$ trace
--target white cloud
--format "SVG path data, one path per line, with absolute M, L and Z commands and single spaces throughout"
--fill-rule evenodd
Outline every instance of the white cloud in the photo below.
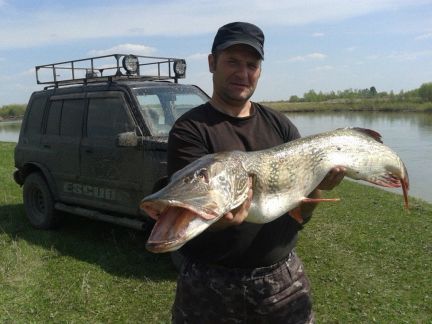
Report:
M 125 44 L 120 44 L 110 48 L 106 49 L 100 49 L 98 50 L 94 49 L 89 51 L 87 55 L 94 56 L 101 56 L 113 54 L 131 54 L 147 56 L 153 55 L 156 51 L 156 49 L 152 47 L 144 46 L 146 45 L 134 44 L 127 43 Z
M 204 53 L 194 53 L 196 54 L 192 54 L 186 57 L 188 58 L 185 59 L 190 60 L 207 60 L 208 54 Z
M 366 58 L 368 60 L 376 60 L 380 58 L 381 58 L 381 56 L 377 54 L 369 54 L 371 55 L 367 55 Z
M 414 38 L 417 40 L 423 40 L 432 38 L 432 32 L 430 33 L 428 33 L 420 35 Z
M 21 72 L 20 75 L 25 76 L 34 76 L 35 74 L 35 68 L 30 68 L 26 70 Z
M 393 59 L 399 61 L 411 61 L 424 58 L 427 57 L 432 57 L 432 50 L 426 50 L 422 51 L 417 51 L 407 52 L 409 51 L 401 52 L 394 52 L 389 55 L 388 56 L 389 59 Z
M 322 60 L 328 57 L 327 56 L 327 55 L 320 53 L 311 53 L 306 55 L 300 56 L 296 56 L 288 58 L 288 61 L 293 62 L 303 61 L 312 60 Z
M 432 50 L 424 50 L 420 51 L 395 51 L 388 54 L 373 54 L 366 56 L 366 59 L 371 60 L 382 60 L 405 61 L 413 61 L 421 59 L 426 58 L 432 57 Z
M 319 60 L 324 59 L 328 56 L 327 55 L 320 53 L 311 53 L 313 54 L 309 54 L 308 53 L 307 58 L 312 59 L 317 59 Z
M 36 6 L 30 10 L 17 12 L 12 3 L 2 7 L 2 18 L 0 22 L 0 48 L 12 48 L 38 46 L 45 44 L 57 44 L 74 40 L 108 37 L 147 36 L 181 36 L 211 33 L 223 23 L 238 20 L 238 12 L 242 12 L 242 19 L 256 23 L 264 28 L 276 26 L 299 26 L 312 23 L 335 22 L 372 13 L 393 10 L 402 10 L 406 7 L 425 3 L 429 0 L 373 0 L 351 1 L 323 0 L 311 0 L 306 3 L 302 0 L 283 1 L 277 0 L 240 0 L 236 1 L 228 0 L 213 1 L 205 0 L 145 1 L 139 2 L 131 2 L 125 1 L 120 4 L 106 6 L 93 3 L 65 7 L 61 2 L 52 6 Z
M 312 34 L 312 37 L 322 37 L 326 34 L 320 32 L 316 32 Z
M 333 66 L 329 65 L 325 65 L 323 66 L 316 67 L 312 70 L 317 71 L 326 71 L 333 70 L 334 68 Z

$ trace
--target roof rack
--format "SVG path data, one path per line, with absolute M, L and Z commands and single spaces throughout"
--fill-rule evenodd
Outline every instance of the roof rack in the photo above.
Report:
M 179 78 L 184 78 L 186 70 L 186 63 L 184 59 L 160 57 L 143 56 L 128 54 L 112 54 L 110 55 L 100 56 L 62 62 L 37 66 L 35 67 L 37 84 L 47 84 L 56 87 L 60 85 L 87 84 L 85 83 L 128 79 L 151 80 L 173 80 L 177 83 Z

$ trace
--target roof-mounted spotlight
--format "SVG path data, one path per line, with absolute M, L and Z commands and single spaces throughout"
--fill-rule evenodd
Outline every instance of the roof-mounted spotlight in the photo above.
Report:
M 123 58 L 122 63 L 123 67 L 127 72 L 128 75 L 134 75 L 138 74 L 139 68 L 139 63 L 138 58 L 134 55 L 125 55 Z
M 95 78 L 99 77 L 98 72 L 91 69 L 86 69 L 86 73 L 85 77 L 86 79 Z
M 174 61 L 173 70 L 174 68 L 175 77 L 178 78 L 185 78 L 186 72 L 186 61 L 183 59 L 178 59 Z

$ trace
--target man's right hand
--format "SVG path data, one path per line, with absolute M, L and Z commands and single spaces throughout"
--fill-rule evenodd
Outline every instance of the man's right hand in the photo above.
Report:
M 246 200 L 241 205 L 227 213 L 219 220 L 208 228 L 211 231 L 216 231 L 224 229 L 228 227 L 241 224 L 245 220 L 248 215 L 250 207 L 252 202 L 253 192 L 252 188 L 250 187 L 248 192 L 248 196 Z M 252 181 L 249 182 L 252 184 Z

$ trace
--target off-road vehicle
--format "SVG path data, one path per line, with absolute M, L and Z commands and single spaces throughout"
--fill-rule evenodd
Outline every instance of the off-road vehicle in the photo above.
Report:
M 186 64 L 183 59 L 114 54 L 45 65 L 36 66 L 36 79 L 38 84 L 44 84 L 45 88 L 32 94 L 23 120 L 18 143 L 15 150 L 15 181 L 23 187 L 23 198 L 25 210 L 30 223 L 37 228 L 47 229 L 57 225 L 58 210 L 139 229 L 147 226 L 146 217 L 139 211 L 139 201 L 151 192 L 155 182 L 165 176 L 167 135 L 175 120 L 186 111 L 209 100 L 208 96 L 196 86 L 179 84 L 177 80 L 185 76 Z

